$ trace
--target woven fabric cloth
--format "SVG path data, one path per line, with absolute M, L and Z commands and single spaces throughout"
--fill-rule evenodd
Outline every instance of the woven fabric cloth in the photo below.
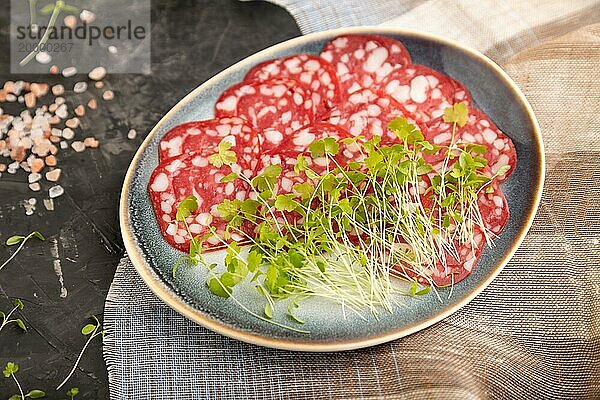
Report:
M 149 291 L 126 258 L 120 263 L 106 302 L 104 351 L 109 371 L 111 399 L 274 398 L 348 398 L 449 399 L 600 398 L 600 112 L 600 4 L 587 1 L 426 1 L 410 1 L 394 8 L 395 2 L 325 0 L 321 1 L 276 0 L 289 9 L 305 32 L 360 23 L 377 23 L 395 17 L 388 25 L 415 27 L 448 36 L 474 46 L 496 59 L 521 87 L 539 119 L 546 147 L 547 173 L 542 202 L 530 232 L 510 263 L 484 292 L 463 309 L 434 326 L 397 341 L 363 350 L 325 354 L 295 353 L 262 348 L 232 340 L 199 327 L 171 310 Z

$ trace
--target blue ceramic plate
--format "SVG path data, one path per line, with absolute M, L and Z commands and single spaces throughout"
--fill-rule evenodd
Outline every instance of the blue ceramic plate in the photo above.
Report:
M 138 150 L 127 172 L 121 197 L 120 212 L 122 234 L 127 251 L 139 274 L 154 293 L 182 315 L 214 331 L 244 341 L 264 346 L 301 351 L 336 351 L 370 346 L 395 339 L 425 328 L 455 312 L 470 301 L 490 283 L 512 256 L 523 239 L 531 224 L 541 196 L 544 174 L 544 152 L 539 128 L 530 106 L 514 82 L 493 62 L 479 53 L 446 39 L 426 34 L 397 29 L 366 27 L 334 30 L 307 35 L 284 42 L 262 51 L 230 67 L 201 85 L 183 99 L 159 121 Z M 248 314 L 233 302 L 211 294 L 205 284 L 207 273 L 202 267 L 180 268 L 175 279 L 171 276 L 172 266 L 182 254 L 170 246 L 162 237 L 154 215 L 147 189 L 149 179 L 158 162 L 157 146 L 161 138 L 170 128 L 188 121 L 212 118 L 215 99 L 229 86 L 241 80 L 251 67 L 266 60 L 298 53 L 319 53 L 324 44 L 336 36 L 351 33 L 385 35 L 403 42 L 409 51 L 414 63 L 424 64 L 463 82 L 471 92 L 476 106 L 484 111 L 514 142 L 518 157 L 516 169 L 502 186 L 512 214 L 506 228 L 495 242 L 495 248 L 486 248 L 471 276 L 455 286 L 449 300 L 446 288 L 441 290 L 442 303 L 435 295 L 402 299 L 406 306 L 397 308 L 393 313 L 384 312 L 379 319 L 368 317 L 366 321 L 352 315 L 343 316 L 341 308 L 323 300 L 305 301 L 296 314 L 307 322 L 301 327 L 311 334 L 296 333 L 262 321 Z M 243 289 L 240 284 L 236 289 L 236 296 L 257 313 L 261 313 L 265 302 L 254 289 Z M 282 322 L 290 323 L 285 316 L 285 305 L 274 312 Z M 222 257 L 221 252 L 214 252 L 208 257 L 218 262 Z

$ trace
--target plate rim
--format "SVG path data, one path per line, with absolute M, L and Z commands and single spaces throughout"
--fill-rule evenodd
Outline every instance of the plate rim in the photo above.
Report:
M 192 321 L 215 332 L 231 338 L 256 345 L 284 350 L 314 352 L 326 352 L 350 350 L 373 346 L 404 337 L 431 326 L 454 313 L 470 302 L 491 283 L 511 259 L 523 241 L 532 224 L 541 200 L 545 177 L 545 152 L 540 128 L 531 106 L 520 89 L 507 73 L 488 57 L 476 50 L 448 38 L 425 32 L 402 28 L 374 26 L 363 26 L 333 29 L 304 35 L 284 41 L 257 52 L 239 61 L 213 76 L 198 86 L 179 101 L 156 123 L 138 148 L 128 167 L 123 183 L 119 204 L 119 216 L 121 233 L 126 252 L 136 270 L 148 288 L 160 299 L 175 311 Z M 229 326 L 200 312 L 182 299 L 164 282 L 160 278 L 144 258 L 140 248 L 136 245 L 131 226 L 128 222 L 128 201 L 131 184 L 136 168 L 143 153 L 160 127 L 180 108 L 189 103 L 203 88 L 228 75 L 232 71 L 257 62 L 275 51 L 313 41 L 337 36 L 344 34 L 395 34 L 435 41 L 462 51 L 479 60 L 496 73 L 515 94 L 522 104 L 532 125 L 539 152 L 538 178 L 532 207 L 528 211 L 526 218 L 510 248 L 494 268 L 492 272 L 463 299 L 459 302 L 422 321 L 373 337 L 331 342 L 325 341 L 305 342 L 291 339 L 273 338 Z

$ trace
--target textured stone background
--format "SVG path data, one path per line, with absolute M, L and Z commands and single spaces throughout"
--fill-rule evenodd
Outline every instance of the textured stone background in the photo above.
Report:
M 13 234 L 25 234 L 37 228 L 49 239 L 44 242 L 31 241 L 17 258 L 0 272 L 0 310 L 9 310 L 14 297 L 23 298 L 25 309 L 20 316 L 30 329 L 26 334 L 10 326 L 0 331 L 0 362 L 3 368 L 9 360 L 20 364 L 19 379 L 26 390 L 38 388 L 47 392 L 50 399 L 63 398 L 66 391 L 75 385 L 81 389 L 77 399 L 108 399 L 107 376 L 99 339 L 95 339 L 86 352 L 74 377 L 57 393 L 53 389 L 68 373 L 85 341 L 79 330 L 93 314 L 101 317 L 104 301 L 117 263 L 123 251 L 117 220 L 117 205 L 123 177 L 136 148 L 153 125 L 184 95 L 220 70 L 257 51 L 300 34 L 292 18 L 278 7 L 262 2 L 152 0 L 152 75 L 110 75 L 105 81 L 115 92 L 115 100 L 107 103 L 99 101 L 99 109 L 84 118 L 83 128 L 87 136 L 96 136 L 101 142 L 100 148 L 78 153 L 68 150 L 59 153 L 59 164 L 63 170 L 61 181 L 67 192 L 55 201 L 55 212 L 46 211 L 40 203 L 34 215 L 27 217 L 21 203 L 35 194 L 28 189 L 25 172 L 14 175 L 3 174 L 0 178 L 0 243 Z M 0 82 L 20 79 L 64 84 L 68 88 L 87 77 L 81 75 L 68 79 L 48 75 L 17 76 L 9 74 L 9 59 L 0 57 Z M 4 1 L 0 11 L 0 50 L 8 55 L 9 4 Z M 60 285 L 54 270 L 51 247 L 57 245 L 68 296 L 60 298 Z M 0 400 L 16 393 L 14 384 L 0 375 Z M 0 244 L 0 260 L 6 259 L 12 250 Z M 134 141 L 125 138 L 130 128 L 136 129 L 139 135 Z M 89 94 L 83 94 L 81 99 L 87 102 Z

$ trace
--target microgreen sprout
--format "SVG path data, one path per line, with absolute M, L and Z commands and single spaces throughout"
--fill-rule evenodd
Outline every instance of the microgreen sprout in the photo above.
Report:
M 19 365 L 13 362 L 8 362 L 3 372 L 5 378 L 12 378 L 14 381 L 19 391 L 19 394 L 12 395 L 8 400 L 24 400 L 27 398 L 36 399 L 45 397 L 45 392 L 36 389 L 32 390 L 25 394 L 15 374 L 19 371 Z
M 49 4 L 43 7 L 40 11 L 41 14 L 46 15 L 51 14 L 46 30 L 39 42 L 29 54 L 19 62 L 19 66 L 25 66 L 33 59 L 48 40 L 55 26 L 58 17 L 62 10 L 63 11 L 73 13 L 77 13 L 79 10 L 75 7 L 67 4 L 62 0 L 56 0 L 55 4 Z M 30 12 L 32 16 L 36 14 Z
M 81 329 L 81 333 L 88 338 L 71 370 L 64 380 L 58 386 L 55 390 L 60 390 L 64 385 L 71 377 L 74 373 L 85 351 L 90 343 L 95 337 L 100 336 L 104 337 L 104 331 L 100 330 L 101 324 L 97 317 L 93 315 L 93 319 L 95 323 L 86 325 Z M 77 392 L 73 396 L 78 393 L 78 389 L 76 388 L 71 389 L 71 393 Z
M 466 103 L 458 103 L 446 110 L 444 120 L 452 124 L 452 139 L 449 146 L 441 147 L 428 142 L 418 128 L 402 117 L 391 121 L 387 127 L 398 137 L 398 143 L 382 144 L 379 136 L 366 140 L 361 137 L 337 141 L 333 138 L 319 139 L 310 144 L 307 153 L 298 155 L 293 171 L 305 181 L 293 186 L 291 191 L 282 192 L 277 183 L 282 171 L 281 165 L 269 165 L 252 178 L 236 173 L 227 174 L 220 182 L 243 181 L 253 195 L 244 200 L 223 200 L 215 209 L 227 223 L 224 235 L 218 235 L 213 227 L 203 238 L 194 237 L 189 230 L 191 263 L 205 265 L 210 273 L 206 284 L 213 294 L 231 299 L 252 315 L 273 322 L 277 301 L 287 301 L 288 318 L 298 323 L 305 323 L 297 314 L 298 303 L 308 298 L 324 298 L 340 304 L 344 314 L 351 312 L 366 320 L 365 309 L 377 319 L 381 310 L 391 311 L 399 304 L 398 296 L 424 296 L 435 290 L 431 276 L 441 268 L 447 269 L 447 256 L 459 260 L 458 247 L 472 242 L 476 231 L 480 230 L 489 242 L 490 236 L 476 202 L 481 192 L 491 190 L 490 181 L 507 171 L 499 171 L 495 176 L 486 176 L 485 146 L 455 141 L 456 130 L 468 122 L 468 109 Z M 262 315 L 255 314 L 234 297 L 234 287 L 242 282 L 253 285 L 265 301 Z M 204 261 L 201 241 L 213 235 L 225 248 L 224 271 Z M 236 158 L 228 142 L 221 142 L 217 153 L 209 158 L 216 168 L 236 163 Z M 191 195 L 179 205 L 176 220 L 182 222 L 197 209 Z M 343 163 L 342 145 L 358 148 L 360 157 Z M 435 167 L 426 161 L 428 155 L 443 155 L 442 167 Z M 238 242 L 229 240 L 234 233 L 244 238 Z M 325 168 L 315 169 L 316 159 Z M 243 250 L 240 243 L 249 243 Z
M 67 396 L 72 400 L 76 397 L 75 396 L 79 394 L 79 390 L 77 387 L 73 387 L 68 391 L 66 393 Z
M 0 325 L 0 332 L 7 325 L 13 323 L 18 326 L 21 330 L 26 331 L 27 329 L 23 321 L 19 318 L 14 319 L 10 319 L 13 313 L 17 310 L 23 310 L 24 306 L 21 300 L 17 298 L 13 300 L 15 305 L 8 314 L 3 313 L 5 312 L 0 311 L 0 317 L 2 318 L 2 322 Z
M 2 270 L 22 249 L 27 241 L 32 238 L 35 237 L 42 241 L 46 240 L 44 237 L 39 231 L 32 231 L 28 236 L 17 235 L 9 237 L 6 241 L 6 246 L 13 246 L 19 244 L 17 248 L 9 258 L 0 266 L 0 270 Z

